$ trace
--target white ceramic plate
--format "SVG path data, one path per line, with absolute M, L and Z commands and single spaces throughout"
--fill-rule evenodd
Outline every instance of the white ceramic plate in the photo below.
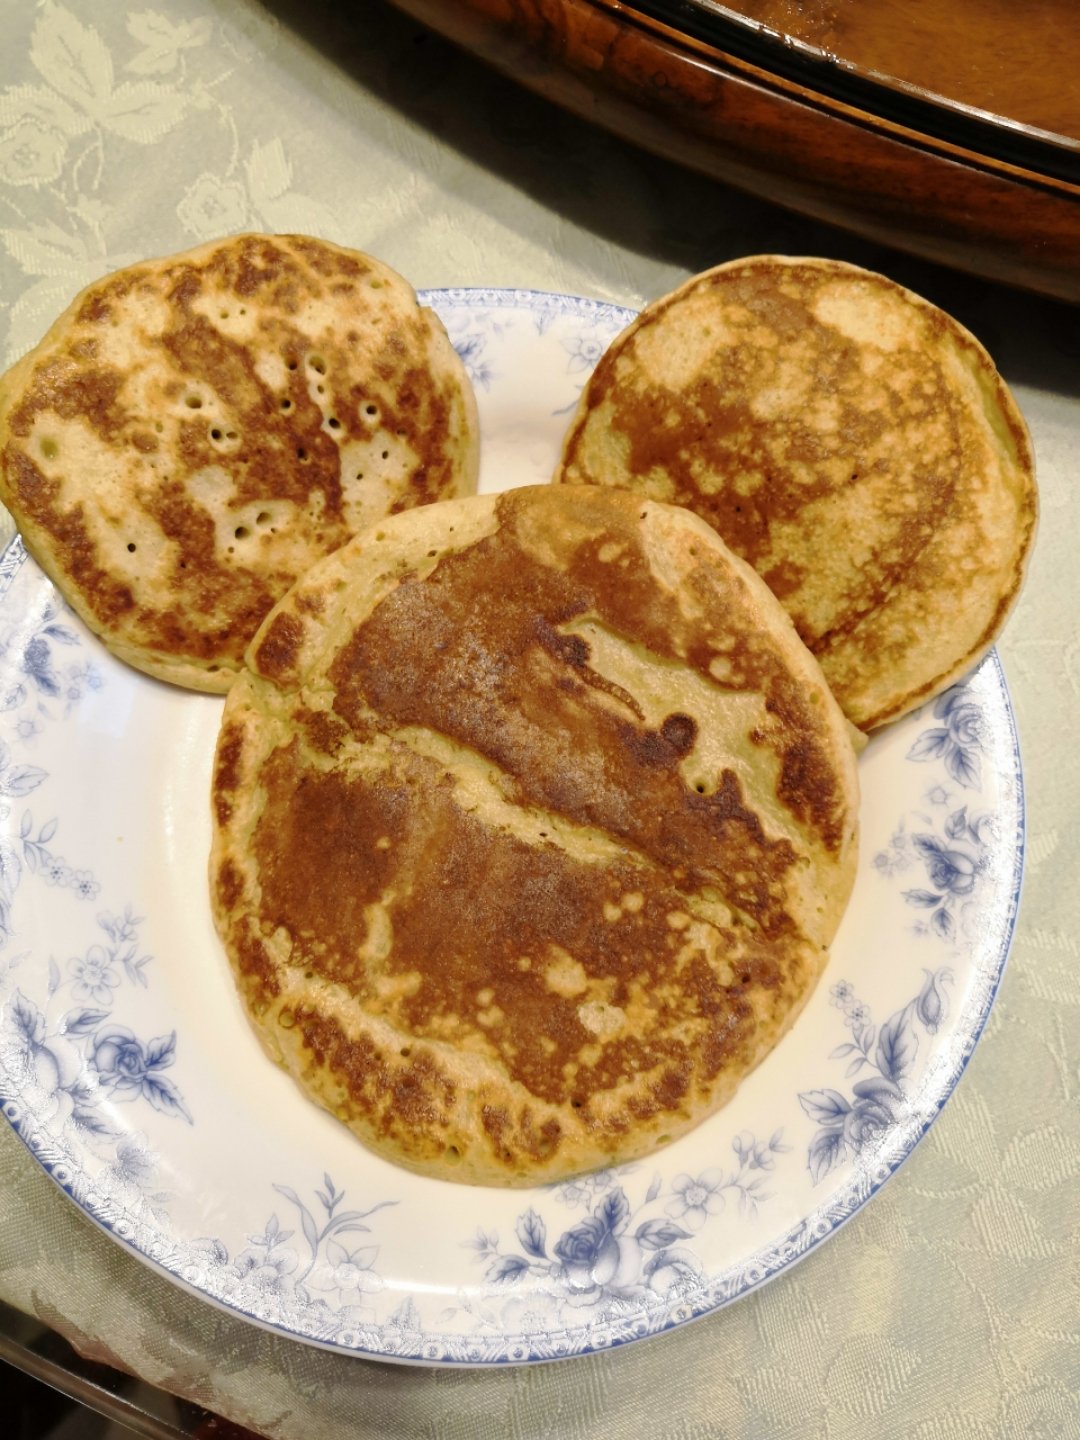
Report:
M 722 1112 L 651 1160 L 531 1192 L 468 1188 L 413 1176 L 369 1154 L 265 1059 L 242 1013 L 210 916 L 206 882 L 209 772 L 222 702 L 155 683 L 115 662 L 71 617 L 17 540 L 0 562 L 0 1089 L 5 1116 L 53 1179 L 111 1235 L 197 1293 L 267 1327 L 345 1352 L 433 1364 L 517 1363 L 593 1351 L 661 1331 L 713 1310 L 776 1275 L 828 1236 L 888 1178 L 929 1126 L 956 1083 L 982 1030 L 1005 962 L 1017 907 L 1023 848 L 1021 772 L 1009 700 L 994 654 L 966 682 L 872 741 L 862 758 L 862 855 L 855 893 L 822 983 L 795 1027 Z M 483 424 L 483 489 L 547 481 L 577 393 L 604 347 L 632 316 L 613 305 L 530 292 L 460 290 L 429 293 L 476 384 Z

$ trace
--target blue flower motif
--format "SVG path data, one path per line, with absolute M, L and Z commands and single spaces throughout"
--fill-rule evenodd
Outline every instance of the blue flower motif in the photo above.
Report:
M 946 691 L 934 704 L 933 715 L 945 723 L 922 732 L 908 752 L 907 759 L 917 761 L 943 760 L 947 772 L 954 781 L 967 788 L 978 789 L 981 777 L 981 757 L 986 727 L 981 709 L 966 698 L 966 687 L 960 686 Z
M 360 1296 L 381 1289 L 383 1282 L 373 1268 L 380 1249 L 375 1245 L 360 1246 L 350 1250 L 330 1239 L 325 1246 L 326 1262 L 312 1270 L 306 1282 L 313 1288 L 324 1291 L 334 1291 L 346 1301 L 355 1301 Z
M 102 945 L 92 945 L 83 958 L 74 958 L 69 961 L 69 968 L 75 978 L 72 993 L 75 998 L 88 1001 L 92 1000 L 101 1005 L 111 1006 L 113 999 L 113 990 L 119 986 L 120 980 L 112 966 L 111 958 Z
M 854 1084 L 853 1091 L 856 1098 L 844 1117 L 843 1128 L 844 1138 L 853 1150 L 858 1152 L 870 1146 L 892 1127 L 902 1115 L 904 1100 L 903 1092 L 890 1082 L 871 1079 Z
M 674 1219 L 683 1220 L 694 1231 L 701 1229 L 709 1218 L 723 1210 L 725 1203 L 723 1191 L 726 1183 L 724 1172 L 718 1169 L 708 1169 L 696 1178 L 684 1173 L 677 1176 L 671 1185 L 676 1197 L 666 1206 L 666 1213 Z
M 147 1068 L 146 1056 L 143 1047 L 129 1028 L 121 1025 L 115 1025 L 98 1032 L 94 1039 L 90 1060 L 91 1065 L 98 1071 L 102 1078 L 121 1090 L 134 1088 L 138 1090 Z
M 59 695 L 61 686 L 53 669 L 51 649 L 47 641 L 40 636 L 35 636 L 23 647 L 22 668 L 41 692 L 51 697 Z
M 605 1219 L 595 1214 L 588 1217 L 561 1236 L 554 1248 L 555 1256 L 562 1261 L 572 1284 L 601 1285 L 612 1279 L 618 1264 L 619 1248 L 617 1240 Z
M 605 344 L 595 336 L 582 335 L 573 337 L 571 341 L 563 343 L 571 358 L 568 368 L 568 373 L 578 373 L 584 370 L 590 370 L 596 366 L 605 351 Z
M 366 1242 L 343 1244 L 343 1236 L 371 1232 L 366 1220 L 378 1210 L 398 1202 L 382 1201 L 365 1210 L 342 1209 L 346 1193 L 337 1190 L 328 1172 L 323 1177 L 323 1188 L 314 1190 L 324 1215 L 318 1219 L 318 1207 L 308 1207 L 293 1188 L 276 1182 L 273 1188 L 296 1209 L 303 1246 L 291 1243 L 298 1232 L 293 1228 L 282 1229 L 276 1213 L 271 1215 L 262 1233 L 247 1236 L 247 1243 L 230 1262 L 228 1247 L 219 1239 L 210 1236 L 196 1242 L 192 1278 L 198 1283 L 206 1266 L 220 1267 L 229 1294 L 241 1287 L 278 1299 L 297 1297 L 303 1302 L 319 1338 L 329 1339 L 372 1321 L 372 1312 L 357 1302 L 384 1285 L 374 1267 L 380 1246 Z M 339 1301 L 334 1309 L 324 1299 L 313 1296 L 312 1291 L 333 1292 Z
M 160 1072 L 175 1062 L 175 1032 L 152 1040 L 144 1047 L 128 1027 L 119 1024 L 105 1025 L 94 1035 L 90 1049 L 89 1063 L 115 1099 L 129 1102 L 141 1097 L 162 1113 L 183 1115 L 191 1124 L 191 1118 L 174 1083 Z
M 487 339 L 476 333 L 467 335 L 454 340 L 454 347 L 471 381 L 484 389 L 490 388 L 494 375 L 484 357 Z
M 969 702 L 950 705 L 945 711 L 949 734 L 955 744 L 963 747 L 982 746 L 986 730 L 982 712 L 979 707 Z
M 564 1204 L 576 1206 L 589 1187 L 595 1202 L 587 1216 L 561 1233 L 549 1252 L 546 1223 L 533 1206 L 519 1217 L 515 1229 L 520 1251 L 502 1254 L 495 1234 L 480 1231 L 466 1244 L 484 1264 L 489 1282 L 510 1290 L 531 1274 L 547 1293 L 553 1288 L 561 1303 L 577 1308 L 619 1303 L 648 1291 L 669 1297 L 700 1279 L 700 1265 L 682 1245 L 725 1208 L 728 1199 L 737 1199 L 740 1212 L 751 1215 L 768 1196 L 763 1187 L 777 1155 L 790 1150 L 778 1129 L 767 1142 L 759 1142 L 751 1132 L 742 1132 L 731 1143 L 739 1164 L 727 1170 L 713 1167 L 695 1175 L 679 1174 L 666 1192 L 661 1174 L 655 1173 L 636 1211 L 616 1178 L 624 1179 L 631 1167 L 599 1172 L 553 1188 Z
M 936 971 L 924 969 L 925 981 L 916 1002 L 916 1013 L 929 1034 L 934 1035 L 938 1030 L 946 1012 L 946 1003 L 942 989 L 943 984 L 952 980 L 952 972 L 947 967 Z
M 122 1139 L 117 1146 L 114 1162 L 110 1168 L 117 1178 L 125 1183 L 137 1188 L 145 1188 L 154 1180 L 156 1167 L 155 1158 L 142 1141 L 134 1139 Z
M 782 1130 L 776 1130 L 767 1143 L 759 1141 L 751 1132 L 741 1132 L 732 1142 L 732 1149 L 740 1161 L 740 1169 L 759 1170 L 772 1170 L 775 1165 L 775 1155 L 789 1151 L 791 1147 L 782 1142 Z M 736 1176 L 735 1184 L 739 1184 Z
M 910 835 L 911 848 L 923 863 L 931 888 L 914 888 L 903 891 L 903 898 L 910 905 L 930 912 L 928 924 L 919 924 L 918 930 L 931 932 L 943 939 L 953 939 L 957 930 L 952 910 L 955 904 L 972 896 L 986 867 L 986 851 L 994 835 L 993 817 L 984 814 L 971 816 L 966 805 L 949 814 L 943 821 L 944 838 L 925 832 Z
M 37 1082 L 49 1093 L 60 1091 L 70 1092 L 79 1082 L 82 1072 L 81 1058 L 75 1046 L 60 1036 L 49 1036 L 46 1040 L 31 1045 L 30 1052 Z
M 81 647 L 80 634 L 61 618 L 56 607 L 50 603 L 43 608 L 34 633 L 27 639 L 23 630 L 9 630 L 0 637 L 0 656 L 5 656 L 10 669 L 26 677 L 26 682 L 9 678 L 0 693 L 0 712 L 16 710 L 30 701 L 34 702 L 32 713 L 22 715 L 15 723 L 14 732 L 20 740 L 31 741 L 43 728 L 42 721 L 55 719 L 58 711 L 45 702 L 56 700 L 64 702 L 62 713 L 66 715 L 82 700 L 87 690 L 100 690 L 106 682 L 98 667 L 87 661 L 59 666 L 55 647 Z
M 815 1184 L 846 1158 L 871 1148 L 904 1118 L 908 1107 L 906 1087 L 913 1075 L 920 1044 L 919 1025 L 931 1036 L 937 1033 L 947 1009 L 942 986 L 951 979 L 951 970 L 924 971 L 926 978 L 918 996 L 891 1016 L 877 1029 L 867 1006 L 855 1000 L 853 988 L 840 981 L 846 1004 L 845 1018 L 854 1038 L 833 1050 L 833 1059 L 848 1059 L 848 1077 L 867 1070 L 877 1071 L 854 1083 L 850 1098 L 831 1088 L 802 1092 L 798 1097 L 803 1111 L 818 1126 L 808 1149 L 808 1169 Z
M 289 1285 L 289 1277 L 296 1268 L 298 1262 L 295 1253 L 286 1249 L 261 1251 L 247 1248 L 239 1254 L 233 1264 L 232 1271 L 239 1280 L 267 1294 L 285 1294 Z
M 46 862 L 41 867 L 41 873 L 46 883 L 52 886 L 67 886 L 72 878 L 72 869 L 62 857 L 52 855 L 48 855 Z
M 931 835 L 920 834 L 912 836 L 912 843 L 923 859 L 931 884 L 937 889 L 956 895 L 968 895 L 975 887 L 977 873 L 975 861 L 968 855 L 958 849 L 947 849 Z
M 90 871 L 73 871 L 69 882 L 70 888 L 74 890 L 80 899 L 95 899 L 100 892 L 101 886 Z
M 560 1183 L 557 1188 L 557 1193 L 564 1204 L 572 1208 L 594 1205 L 611 1188 L 613 1172 L 605 1169 L 576 1177 L 572 1180 Z M 626 1175 L 631 1174 L 636 1167 L 630 1165 L 621 1167 L 621 1174 Z

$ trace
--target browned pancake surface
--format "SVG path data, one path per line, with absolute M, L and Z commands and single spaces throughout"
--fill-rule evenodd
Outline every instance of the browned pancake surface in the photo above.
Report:
M 608 349 L 587 387 L 565 440 L 557 480 L 624 486 L 695 510 L 758 571 L 789 612 L 850 719 L 865 730 L 894 719 L 957 679 L 993 641 L 1018 593 L 1036 524 L 1034 459 L 1026 427 L 1014 401 L 983 348 L 948 315 L 883 277 L 838 262 L 766 256 L 739 261 L 705 273 L 648 308 Z
M 611 492 L 543 487 L 447 504 L 397 520 L 318 567 L 268 619 L 225 709 L 215 775 L 214 909 L 248 1009 L 267 1049 L 318 1099 L 385 1155 L 427 1173 L 484 1183 L 529 1184 L 644 1153 L 711 1113 L 773 1044 L 812 988 L 853 883 L 856 790 L 851 743 L 818 669 L 765 589 L 694 516 Z
M 371 257 L 308 237 L 245 235 L 119 271 L 85 290 L 36 349 L 0 381 L 0 496 L 13 512 L 29 548 L 87 623 L 124 659 L 160 677 L 202 689 L 225 690 L 239 667 L 244 650 L 265 614 L 307 567 L 383 514 L 475 489 L 479 431 L 469 381 L 436 316 L 419 306 L 404 279 Z

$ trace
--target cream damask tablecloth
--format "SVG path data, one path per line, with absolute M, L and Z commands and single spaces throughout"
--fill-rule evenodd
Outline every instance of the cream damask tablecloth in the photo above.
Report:
M 904 1436 L 927 1440 L 1080 1437 L 1080 897 L 1076 819 L 1080 772 L 1080 314 L 925 266 L 787 215 L 648 157 L 496 78 L 374 0 L 253 3 L 248 0 L 149 0 L 129 8 L 76 0 L 0 0 L 0 353 L 9 363 L 34 343 L 75 291 L 110 268 L 241 229 L 305 230 L 374 252 L 419 286 L 482 285 L 562 290 L 638 306 L 706 266 L 757 250 L 827 254 L 875 266 L 952 310 L 982 338 L 1014 387 L 1034 433 L 1041 479 L 1042 530 L 1026 591 L 999 647 L 1015 703 L 1025 764 L 1029 819 L 1026 889 L 1013 956 L 983 1041 L 942 1117 L 899 1175 L 832 1240 L 774 1283 L 709 1318 L 641 1345 L 555 1365 L 469 1373 L 398 1367 L 333 1355 L 263 1333 L 178 1290 L 102 1235 L 46 1178 L 6 1127 L 0 1129 L 0 1298 L 43 1318 L 88 1352 L 281 1440 L 336 1440 L 340 1437 L 648 1437 L 652 1440 L 761 1440 Z

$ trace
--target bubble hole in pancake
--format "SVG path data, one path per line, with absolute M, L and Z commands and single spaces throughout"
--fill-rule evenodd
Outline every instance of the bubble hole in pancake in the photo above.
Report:
M 1037 504 L 1033 450 L 1021 411 L 983 346 L 949 314 L 881 275 L 833 260 L 757 255 L 708 270 L 646 308 L 609 346 L 585 388 L 565 437 L 555 481 L 619 486 L 694 510 L 755 568 L 788 610 L 849 719 L 866 732 L 899 717 L 955 682 L 981 658 L 999 633 L 1021 587 L 1036 528 Z
M 387 513 L 476 490 L 480 433 L 472 387 L 437 315 L 420 306 L 408 282 L 373 257 L 307 236 L 246 234 L 119 270 L 84 289 L 37 346 L 0 380 L 0 497 L 13 513 L 28 549 L 90 628 L 122 659 L 152 675 L 199 690 L 226 691 L 242 663 L 243 653 L 266 613 L 311 564 Z
M 786 614 L 756 575 L 690 512 L 611 490 L 543 485 L 455 500 L 396 516 L 314 567 L 265 620 L 225 706 L 215 758 L 210 882 L 214 915 L 247 1013 L 268 1054 L 374 1151 L 419 1173 L 478 1184 L 531 1185 L 646 1154 L 713 1114 L 782 1035 L 813 989 L 853 887 L 859 790 L 848 725 Z

